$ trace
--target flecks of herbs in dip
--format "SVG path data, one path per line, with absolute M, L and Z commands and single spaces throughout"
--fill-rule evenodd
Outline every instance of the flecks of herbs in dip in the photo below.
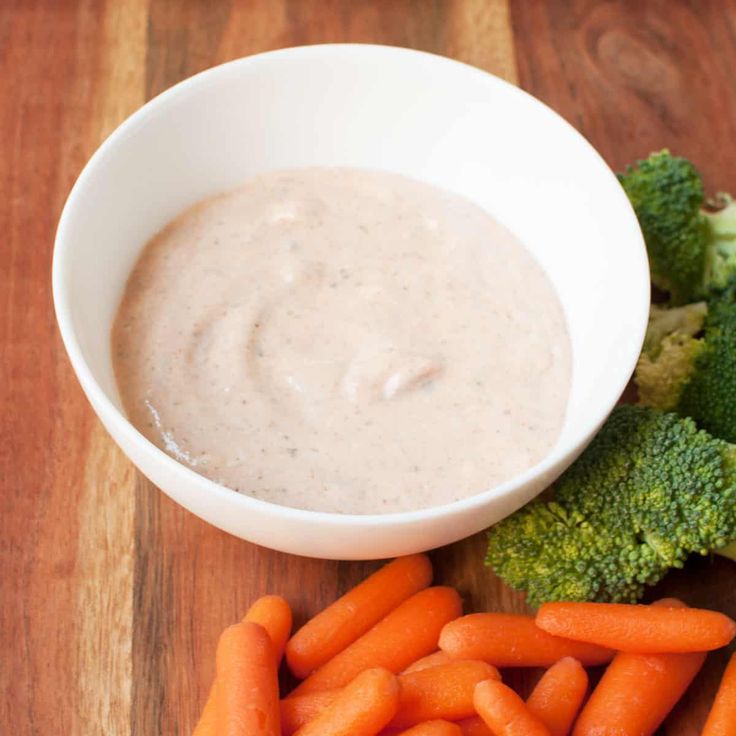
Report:
M 168 453 L 205 476 L 254 497 L 298 508 L 350 513 L 377 513 L 424 508 L 469 496 L 508 479 L 539 461 L 552 447 L 561 429 L 570 383 L 570 347 L 561 307 L 548 278 L 520 242 L 482 209 L 462 198 L 398 175 L 361 170 L 316 168 L 264 174 L 248 181 L 237 190 L 200 203 L 179 216 L 147 245 L 129 280 L 113 330 L 115 369 L 124 405 L 133 424 Z

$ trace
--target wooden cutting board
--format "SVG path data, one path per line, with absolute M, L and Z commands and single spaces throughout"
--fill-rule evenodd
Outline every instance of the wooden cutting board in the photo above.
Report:
M 258 548 L 213 529 L 180 508 L 140 477 L 108 438 L 85 401 L 63 353 L 53 318 L 49 280 L 53 236 L 60 209 L 77 173 L 104 136 L 147 99 L 186 76 L 223 61 L 277 47 L 318 42 L 377 42 L 429 50 L 471 63 L 517 83 L 555 108 L 590 139 L 614 168 L 664 146 L 691 157 L 700 167 L 710 188 L 736 189 L 736 2 L 594 2 L 558 0 L 365 0 L 3 0 L 0 11 L 0 392 L 4 413 L 0 427 L 0 685 L 0 732 L 11 734 L 185 734 L 190 732 L 211 679 L 216 638 L 225 625 L 238 619 L 252 598 L 269 590 L 289 597 L 300 623 L 375 567 L 375 563 L 338 563 L 292 557 Z M 480 535 L 433 553 L 437 580 L 459 587 L 469 610 L 526 610 L 522 598 L 501 584 L 482 564 L 484 541 Z M 736 615 L 736 568 L 729 561 L 701 559 L 668 578 L 659 591 Z M 662 732 L 673 736 L 696 736 L 712 697 L 726 656 L 714 655 Z M 528 689 L 535 673 L 512 673 L 516 685 Z

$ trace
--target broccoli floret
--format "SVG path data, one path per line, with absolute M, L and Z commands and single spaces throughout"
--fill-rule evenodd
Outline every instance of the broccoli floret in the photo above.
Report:
M 736 277 L 736 204 L 729 194 L 720 194 L 705 205 L 703 182 L 697 170 L 686 158 L 672 156 L 666 149 L 636 163 L 636 167 L 629 166 L 619 179 L 635 210 L 646 242 L 653 284 L 670 293 L 673 304 L 679 305 L 704 298 L 722 289 Z
M 554 502 L 533 502 L 490 529 L 486 562 L 512 587 L 527 591 L 528 601 L 534 605 L 551 600 L 636 601 L 646 585 L 656 583 L 670 568 L 681 567 L 688 555 L 724 547 L 736 534 L 736 448 L 698 429 L 692 420 L 646 407 L 629 405 L 616 408 L 591 444 L 554 485 Z
M 698 296 L 703 280 L 706 262 L 707 238 L 706 220 L 700 211 L 704 201 L 704 190 L 700 174 L 688 160 L 673 156 L 666 149 L 636 163 L 636 167 L 629 166 L 619 179 L 634 208 L 644 236 L 649 256 L 652 282 L 658 287 L 670 293 L 674 303 L 680 304 L 692 301 Z
M 704 304 L 695 304 L 671 310 L 653 308 L 643 352 L 639 359 L 635 373 L 635 381 L 639 389 L 640 401 L 645 405 L 691 417 L 698 425 L 720 439 L 736 443 L 736 306 L 731 288 L 710 299 L 706 308 Z

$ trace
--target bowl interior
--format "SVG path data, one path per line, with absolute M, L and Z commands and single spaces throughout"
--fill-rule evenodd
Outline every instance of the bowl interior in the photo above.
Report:
M 573 379 L 565 425 L 553 454 L 559 457 L 570 451 L 603 420 L 626 383 L 641 344 L 648 305 L 648 275 L 645 253 L 636 220 L 616 180 L 593 149 L 569 125 L 542 104 L 503 81 L 461 64 L 426 54 L 384 47 L 342 45 L 292 49 L 244 59 L 210 70 L 166 92 L 122 125 L 95 155 L 75 186 L 60 225 L 55 266 L 55 295 L 62 331 L 106 396 L 120 409 L 112 368 L 109 340 L 110 327 L 128 274 L 146 241 L 185 207 L 209 195 L 234 187 L 250 175 L 271 169 L 324 165 L 382 168 L 423 180 L 466 196 L 487 209 L 521 238 L 553 281 L 564 308 L 573 350 Z

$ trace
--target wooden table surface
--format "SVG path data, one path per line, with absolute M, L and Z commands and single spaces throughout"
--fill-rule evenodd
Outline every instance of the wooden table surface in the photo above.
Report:
M 251 599 L 267 591 L 282 593 L 293 602 L 299 622 L 372 570 L 374 563 L 336 563 L 292 557 L 262 549 L 222 533 L 182 510 L 136 473 L 103 430 L 82 395 L 65 356 L 54 322 L 50 290 L 50 264 L 55 226 L 66 195 L 85 161 L 108 133 L 147 99 L 195 72 L 233 58 L 283 46 L 340 41 L 385 43 L 427 50 L 469 62 L 521 85 L 557 110 L 587 136 L 614 168 L 664 145 L 695 160 L 710 187 L 736 190 L 736 2 L 626 2 L 466 0 L 34 0 L 1 0 L 0 11 L 0 393 L 4 412 L 0 426 L 0 732 L 10 734 L 189 734 L 211 679 L 216 638 L 223 627 L 239 617 Z M 458 586 L 469 608 L 524 610 L 523 598 L 506 589 L 482 564 L 484 543 L 481 535 L 432 553 L 439 580 Z M 668 577 L 660 589 L 696 604 L 712 605 L 736 617 L 736 569 L 728 561 L 703 559 Z M 714 654 L 662 732 L 674 736 L 697 735 L 726 657 Z M 516 684 L 528 688 L 532 673 L 514 674 Z

